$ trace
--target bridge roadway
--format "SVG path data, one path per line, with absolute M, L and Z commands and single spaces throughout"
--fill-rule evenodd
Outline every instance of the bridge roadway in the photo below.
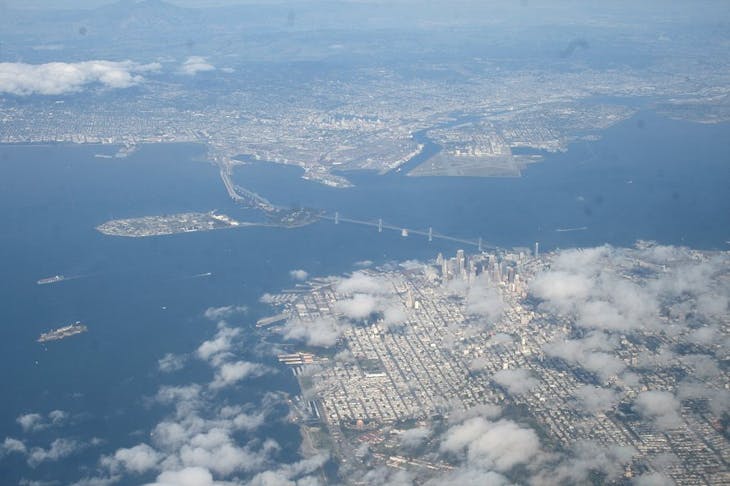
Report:
M 230 177 L 230 171 L 228 167 L 220 167 L 220 175 L 230 198 L 236 202 L 243 203 L 252 208 L 256 208 L 268 212 L 274 211 L 278 208 L 266 199 L 254 192 L 233 183 Z
M 484 241 L 475 240 L 471 240 L 454 237 L 438 233 L 431 231 L 430 237 L 434 239 L 438 239 L 474 246 L 486 250 L 495 250 L 499 248 Z M 381 227 L 380 221 L 369 221 L 343 217 L 344 216 L 333 216 L 324 214 L 320 216 L 320 219 L 342 222 L 369 226 L 377 228 Z M 417 230 L 410 229 L 402 226 L 396 226 L 382 222 L 382 229 L 393 230 L 401 232 L 404 229 L 410 234 L 420 235 L 429 237 L 429 231 Z
M 324 214 L 319 216 L 320 219 L 363 225 L 390 230 L 399 231 L 405 230 L 410 234 L 420 235 L 463 244 L 477 247 L 481 250 L 487 249 L 496 250 L 497 246 L 478 240 L 477 241 L 453 237 L 430 231 L 416 230 L 384 223 L 377 221 L 369 221 L 343 217 L 337 217 Z M 276 206 L 257 194 L 240 186 L 234 184 L 230 177 L 230 166 L 220 166 L 220 176 L 230 197 L 235 201 L 245 203 L 252 207 L 267 211 L 276 210 Z
M 220 175 L 229 196 L 233 200 L 237 202 L 245 199 L 237 193 L 234 185 L 230 178 L 230 175 L 228 167 L 221 166 L 220 171 Z

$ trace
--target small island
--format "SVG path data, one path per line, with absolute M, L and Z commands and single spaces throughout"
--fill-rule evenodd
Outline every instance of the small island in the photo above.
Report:
M 214 211 L 204 213 L 192 212 L 134 218 L 110 220 L 96 227 L 99 232 L 111 236 L 134 237 L 143 237 L 169 235 L 175 234 L 255 226 L 292 228 L 308 225 L 318 220 L 321 214 L 317 211 L 302 208 L 296 209 L 283 209 L 275 208 L 265 214 L 270 222 L 250 222 L 238 221 L 224 214 L 218 214 Z
M 110 220 L 96 227 L 98 231 L 106 235 L 130 237 L 141 237 L 154 236 L 232 228 L 257 225 L 256 223 L 239 222 L 228 216 L 211 211 L 206 213 L 191 212 L 157 216 L 150 216 L 135 218 Z

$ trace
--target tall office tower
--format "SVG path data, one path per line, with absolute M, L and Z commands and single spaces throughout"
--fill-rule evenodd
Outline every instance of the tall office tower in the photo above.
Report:
M 443 265 L 443 261 L 444 261 L 442 253 L 438 253 L 438 254 L 436 258 L 436 264 L 440 266 Z
M 535 249 L 534 254 L 535 258 L 539 257 L 539 242 L 535 242 Z
M 507 279 L 509 283 L 514 283 L 515 279 L 515 272 L 513 267 L 508 267 L 507 270 Z
M 442 262 L 441 271 L 442 280 L 444 281 L 448 280 L 449 276 L 449 264 L 448 260 L 444 259 Z
M 457 272 L 460 276 L 464 271 L 465 267 L 465 259 L 464 250 L 460 249 L 458 249 L 456 254 Z

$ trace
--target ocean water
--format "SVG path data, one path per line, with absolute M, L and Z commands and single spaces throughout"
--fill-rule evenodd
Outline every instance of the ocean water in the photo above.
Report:
M 457 250 L 457 244 L 414 236 L 403 238 L 393 230 L 378 234 L 376 228 L 324 221 L 299 229 L 250 228 L 137 239 L 107 237 L 93 228 L 108 219 L 197 210 L 218 210 L 244 219 L 247 213 L 230 202 L 214 167 L 202 161 L 203 147 L 183 144 L 145 146 L 126 159 L 94 158 L 95 153 L 113 153 L 114 148 L 94 146 L 0 146 L 0 363 L 1 367 L 0 438 L 15 437 L 45 448 L 55 437 L 102 441 L 67 459 L 29 468 L 18 454 L 0 458 L 0 477 L 12 485 L 25 478 L 70 482 L 93 472 L 100 455 L 147 440 L 150 429 L 170 410 L 148 403 L 161 384 L 207 383 L 213 377 L 209 367 L 192 359 L 183 371 L 168 376 L 157 371 L 157 360 L 166 353 L 189 354 L 215 333 L 215 324 L 202 317 L 206 307 L 245 304 L 250 310 L 230 322 L 249 331 L 257 319 L 270 311 L 257 302 L 262 294 L 293 286 L 288 271 L 302 268 L 314 276 L 351 272 L 354 262 L 423 259 Z M 520 179 L 412 178 L 401 173 L 382 176 L 366 173 L 347 174 L 357 186 L 350 189 L 333 189 L 299 179 L 300 169 L 254 163 L 236 170 L 236 181 L 277 203 L 316 207 L 345 216 L 391 223 L 471 239 L 480 238 L 501 246 L 530 246 L 539 240 L 542 248 L 632 244 L 639 238 L 709 249 L 727 249 L 730 234 L 730 124 L 702 125 L 670 120 L 651 113 L 643 113 L 606 131 L 600 141 L 574 144 L 567 153 L 548 155 L 543 162 L 530 166 Z M 227 396 L 232 402 L 257 402 L 267 390 L 297 391 L 292 375 L 284 372 L 244 382 Z M 73 418 L 63 427 L 23 435 L 15 417 L 28 412 L 46 413 L 55 409 L 67 410 Z M 281 461 L 294 459 L 299 441 L 295 427 L 274 419 L 264 433 L 282 443 Z M 87 323 L 89 333 L 44 346 L 35 342 L 40 332 L 77 320 Z M 77 278 L 52 285 L 36 286 L 36 279 L 56 274 Z M 262 360 L 250 348 L 240 349 L 241 359 Z M 210 271 L 211 277 L 193 277 Z

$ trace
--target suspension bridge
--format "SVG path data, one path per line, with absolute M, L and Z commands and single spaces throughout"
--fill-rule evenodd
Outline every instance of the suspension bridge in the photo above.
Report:
M 474 240 L 461 238 L 450 236 L 435 232 L 431 226 L 426 230 L 409 228 L 395 225 L 384 222 L 382 218 L 377 220 L 363 220 L 341 216 L 338 211 L 333 214 L 326 214 L 320 215 L 320 219 L 332 221 L 336 224 L 344 223 L 355 224 L 376 228 L 379 233 L 385 230 L 400 232 L 402 236 L 418 235 L 426 237 L 428 241 L 432 241 L 436 239 L 477 247 L 479 251 L 486 250 L 496 250 L 497 246 L 484 241 L 480 238 Z

